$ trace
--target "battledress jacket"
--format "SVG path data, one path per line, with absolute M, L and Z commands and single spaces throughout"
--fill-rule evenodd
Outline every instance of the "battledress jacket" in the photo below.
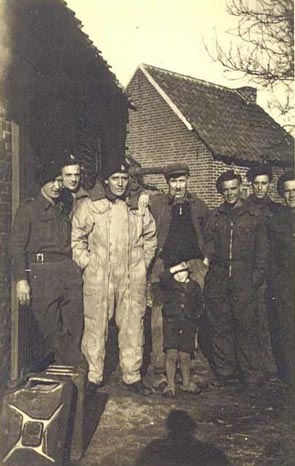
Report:
M 36 198 L 24 201 L 19 207 L 16 213 L 12 233 L 12 243 L 11 247 L 12 263 L 12 271 L 15 281 L 28 279 L 26 270 L 29 264 L 29 258 L 30 254 L 36 254 L 41 252 L 48 253 L 71 258 L 71 223 L 65 212 L 63 203 L 59 203 L 54 205 L 40 193 Z
M 232 278 L 239 283 L 239 286 L 246 286 L 246 278 L 249 276 L 256 287 L 260 286 L 263 283 L 269 250 L 266 227 L 258 209 L 248 203 L 244 202 L 236 219 L 233 223 L 228 214 L 228 210 L 226 204 L 222 204 L 211 213 L 206 229 L 205 236 L 206 250 L 210 261 L 209 274 L 210 277 L 213 270 L 220 267 L 224 269 L 224 277 Z M 216 287 L 213 292 L 217 292 Z

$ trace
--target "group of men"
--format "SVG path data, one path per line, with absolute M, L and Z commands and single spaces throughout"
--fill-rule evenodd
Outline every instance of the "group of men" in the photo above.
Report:
M 246 201 L 242 199 L 242 178 L 237 172 L 230 169 L 217 178 L 216 187 L 224 202 L 211 213 L 203 201 L 188 191 L 189 168 L 181 163 L 170 165 L 165 172 L 168 192 L 147 197 L 142 187 L 132 184 L 126 162 L 116 161 L 106 166 L 101 180 L 88 194 L 81 186 L 81 168 L 78 160 L 69 153 L 65 159 L 42 163 L 35 174 L 41 190 L 38 196 L 21 204 L 16 214 L 12 234 L 12 268 L 19 305 L 29 305 L 50 347 L 54 351 L 56 363 L 77 366 L 88 372 L 88 390 L 94 393 L 102 384 L 109 321 L 114 317 L 118 330 L 119 359 L 124 387 L 139 395 L 149 395 L 153 390 L 142 382 L 142 372 L 147 275 L 151 283 L 152 299 L 152 348 L 151 369 L 154 389 L 165 385 L 165 355 L 163 351 L 162 306 L 159 278 L 168 257 L 189 257 L 190 276 L 202 287 L 204 302 L 204 313 L 199 331 L 200 344 L 214 374 L 212 385 L 218 387 L 237 381 L 247 386 L 257 385 L 267 375 L 263 373 L 265 350 L 269 336 L 279 377 L 287 384 L 295 385 L 294 356 L 295 345 L 294 288 L 294 245 L 295 173 L 285 173 L 278 181 L 278 191 L 286 206 L 270 200 L 271 171 L 267 166 L 254 167 L 248 171 L 248 179 L 252 183 L 253 193 Z

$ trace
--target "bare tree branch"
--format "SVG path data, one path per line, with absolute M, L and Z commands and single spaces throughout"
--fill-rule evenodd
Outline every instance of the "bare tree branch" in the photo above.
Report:
M 239 18 L 236 30 L 226 31 L 234 37 L 229 46 L 225 50 L 216 36 L 214 50 L 210 50 L 206 44 L 205 47 L 212 60 L 221 63 L 227 72 L 239 73 L 243 77 L 250 77 L 253 82 L 263 87 L 272 89 L 279 84 L 282 84 L 285 92 L 283 98 L 274 98 L 270 106 L 277 109 L 282 115 L 286 115 L 292 108 L 292 98 L 294 78 L 294 0 L 229 0 L 227 10 L 230 15 Z

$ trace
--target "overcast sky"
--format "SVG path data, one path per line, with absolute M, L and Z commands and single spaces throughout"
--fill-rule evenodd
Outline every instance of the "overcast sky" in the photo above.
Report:
M 222 43 L 227 43 L 234 38 L 226 30 L 233 30 L 236 24 L 236 19 L 229 15 L 226 10 L 226 0 L 67 0 L 68 7 L 74 11 L 83 24 L 83 28 L 95 45 L 101 51 L 104 58 L 112 66 L 112 70 L 123 86 L 127 85 L 135 70 L 139 64 L 144 63 L 185 74 L 230 87 L 237 87 L 249 84 L 246 80 L 238 80 L 231 74 L 225 74 L 222 66 L 212 60 L 204 48 L 204 41 L 213 51 L 216 34 Z M 265 96 L 258 93 L 258 102 L 264 106 Z

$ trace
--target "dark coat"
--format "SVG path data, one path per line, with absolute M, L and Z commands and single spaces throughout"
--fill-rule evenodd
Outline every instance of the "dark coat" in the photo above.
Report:
M 284 207 L 279 213 L 271 218 L 268 228 L 270 243 L 271 269 L 271 281 L 273 289 L 280 289 L 281 292 L 290 291 L 294 294 L 295 268 L 295 216 L 293 211 L 289 207 Z
M 158 242 L 156 254 L 153 264 L 151 277 L 151 281 L 155 282 L 159 281 L 160 272 L 163 272 L 163 261 L 160 256 L 165 242 L 167 238 L 171 221 L 171 215 L 173 200 L 168 194 L 161 194 L 151 197 L 150 204 L 150 209 L 156 222 L 158 237 Z M 206 256 L 204 241 L 204 229 L 209 216 L 209 210 L 204 202 L 193 194 L 187 193 L 187 199 L 191 207 L 191 216 L 198 243 L 204 257 Z
M 294 211 L 286 206 L 280 213 L 272 217 L 269 225 L 269 229 L 271 253 L 271 267 L 270 290 L 271 301 L 269 317 L 270 317 L 270 327 L 272 344 L 272 348 L 278 371 L 278 376 L 285 382 L 293 385 L 293 392 L 295 384 L 295 361 L 294 357 L 295 351 L 295 289 L 294 285 L 295 281 L 295 218 Z
M 160 276 L 160 286 L 162 291 L 163 307 L 163 313 L 165 317 L 179 316 L 183 316 L 196 322 L 203 312 L 203 305 L 202 292 L 200 286 L 195 281 L 190 279 L 188 283 L 183 283 L 177 282 L 169 272 L 170 271 L 165 271 Z

